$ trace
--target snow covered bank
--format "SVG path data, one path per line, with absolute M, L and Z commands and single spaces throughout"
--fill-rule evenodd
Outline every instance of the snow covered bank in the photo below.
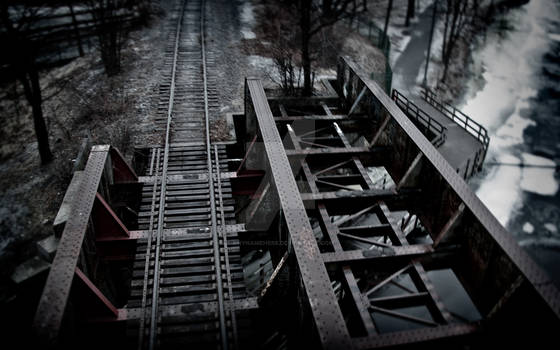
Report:
M 541 60 L 549 48 L 551 38 L 547 28 L 550 19 L 554 14 L 555 6 L 546 2 L 533 1 L 517 10 L 512 12 L 510 22 L 515 24 L 514 29 L 506 33 L 490 33 L 484 46 L 474 57 L 474 64 L 482 67 L 484 84 L 481 90 L 477 84 L 471 84 L 462 110 L 489 130 L 491 139 L 489 158 L 494 158 L 499 163 L 508 163 L 534 165 L 521 167 L 507 166 L 498 166 L 490 171 L 483 180 L 477 194 L 495 215 L 504 226 L 508 223 L 514 212 L 521 207 L 523 200 L 522 191 L 545 196 L 554 196 L 558 190 L 558 182 L 555 178 L 554 161 L 524 151 L 524 131 L 537 123 L 530 118 L 531 101 L 536 97 L 539 87 L 538 75 L 541 69 Z

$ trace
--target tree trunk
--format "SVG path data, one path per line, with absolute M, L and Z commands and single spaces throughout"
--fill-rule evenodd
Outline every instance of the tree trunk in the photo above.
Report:
M 20 75 L 20 80 L 24 88 L 25 95 L 32 108 L 34 127 L 37 139 L 40 157 L 42 165 L 49 163 L 53 158 L 50 148 L 47 128 L 45 122 L 42 109 L 42 98 L 38 72 L 32 61 L 27 66 L 27 72 L 22 72 Z
M 449 20 L 451 8 L 451 1 L 449 0 L 447 1 L 445 19 L 443 36 L 442 49 L 442 63 L 445 59 L 445 54 L 447 50 L 447 40 L 449 25 Z
M 80 57 L 81 56 L 84 56 L 84 52 L 82 44 L 81 36 L 79 30 L 76 18 L 72 4 L 69 4 L 68 7 L 71 15 L 74 32 L 74 35 L 76 39 Z
M 301 5 L 301 28 L 302 61 L 302 65 L 304 73 L 304 79 L 303 96 L 312 96 L 311 67 L 311 62 L 309 46 L 310 41 L 311 9 L 311 0 L 302 0 Z
M 388 37 L 387 33 L 390 16 L 392 8 L 393 0 L 389 0 L 386 15 L 384 27 L 382 38 L 382 47 L 386 47 L 384 46 L 387 45 L 386 41 L 388 41 Z
M 38 69 L 35 63 L 35 49 L 34 44 L 22 36 L 16 29 L 9 16 L 7 5 L 3 4 L 0 8 L 0 17 L 6 29 L 5 35 L 7 35 L 7 49 L 10 65 L 15 69 L 17 76 L 24 88 L 24 92 L 25 96 L 32 108 L 34 127 L 37 139 L 41 164 L 46 164 L 53 160 L 53 156 L 50 150 L 48 132 L 43 115 L 41 90 Z
M 407 14 L 406 15 L 405 25 L 407 28 L 410 24 L 410 19 L 415 17 L 415 0 L 408 0 Z
M 453 14 L 451 26 L 449 30 L 449 35 L 445 49 L 443 53 L 443 60 L 444 68 L 443 75 L 441 81 L 445 82 L 446 80 L 449 64 L 451 60 L 452 53 L 455 46 L 456 40 L 458 40 L 459 30 L 458 22 L 461 15 L 461 9 L 459 1 L 453 1 L 453 9 L 452 7 Z

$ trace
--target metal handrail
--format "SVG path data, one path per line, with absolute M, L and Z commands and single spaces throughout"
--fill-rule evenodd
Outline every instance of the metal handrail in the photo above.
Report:
M 487 130 L 481 125 L 455 107 L 443 102 L 439 101 L 435 93 L 428 89 L 422 89 L 422 97 L 426 102 L 449 118 L 472 135 L 473 136 L 482 143 L 484 150 L 484 154 L 487 151 L 490 140 Z
M 430 131 L 437 136 L 431 142 L 437 147 L 444 143 L 446 139 L 447 128 L 435 119 L 430 116 L 402 94 L 393 88 L 391 97 L 402 111 L 410 118 L 414 120 L 419 124 L 424 126 L 425 130 L 424 134 Z

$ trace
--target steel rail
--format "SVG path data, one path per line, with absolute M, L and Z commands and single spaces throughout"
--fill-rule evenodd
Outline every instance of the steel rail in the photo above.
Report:
M 208 88 L 205 45 L 204 26 L 205 18 L 204 13 L 205 5 L 205 1 L 201 0 L 200 36 L 202 59 L 202 64 L 204 99 L 205 131 L 209 189 L 211 213 L 211 228 L 213 243 L 213 248 L 216 272 L 216 283 L 218 298 L 218 304 L 222 350 L 228 349 L 227 333 L 225 316 L 223 290 L 221 268 L 219 240 L 217 229 L 216 206 L 215 199 L 214 178 L 212 168 L 212 155 L 210 143 L 211 143 L 209 128 Z
M 144 274 L 143 280 L 142 301 L 141 308 L 142 312 L 142 316 L 140 319 L 138 342 L 138 349 L 141 350 L 143 346 L 145 329 L 145 312 L 147 301 L 147 293 L 149 281 L 149 272 L 151 251 L 153 236 L 154 213 L 155 209 L 156 195 L 158 184 L 159 163 L 160 157 L 160 149 L 157 149 L 157 152 L 152 152 L 157 155 L 155 162 L 156 164 L 156 169 L 152 191 L 152 195 L 151 210 L 148 234 L 149 234 L 146 252 Z M 152 156 L 152 162 L 154 160 Z
M 233 289 L 231 275 L 228 246 L 224 208 L 222 189 L 222 184 L 219 163 L 218 146 L 214 145 L 215 162 L 216 170 L 216 174 L 218 189 L 220 213 L 221 223 L 220 222 L 222 240 L 223 240 L 224 255 L 229 299 L 230 303 L 234 303 Z M 231 309 L 230 313 L 232 328 L 234 347 L 236 350 L 238 347 L 237 323 L 236 319 L 235 310 Z
M 175 89 L 175 82 L 177 67 L 177 61 L 182 22 L 183 20 L 186 0 L 181 3 L 180 15 L 177 23 L 176 30 L 170 89 L 170 93 L 168 105 L 166 130 L 164 146 L 164 155 L 162 169 L 159 204 L 158 215 L 158 224 L 156 238 L 156 243 L 154 259 L 154 270 L 152 286 L 152 299 L 150 319 L 149 344 L 148 348 L 152 350 L 155 346 L 157 330 L 157 315 L 158 311 L 160 254 L 161 241 L 164 223 L 165 203 L 166 195 L 167 173 L 169 154 L 169 148 L 170 132 L 173 108 Z M 143 347 L 143 334 L 140 335 L 142 342 L 139 343 L 139 350 Z M 149 250 L 147 258 L 149 261 Z

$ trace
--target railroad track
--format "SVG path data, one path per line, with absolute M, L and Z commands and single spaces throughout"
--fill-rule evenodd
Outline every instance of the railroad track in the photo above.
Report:
M 237 317 L 232 306 L 236 299 L 245 298 L 242 268 L 236 227 L 231 187 L 228 179 L 221 179 L 221 173 L 227 171 L 225 146 L 212 144 L 209 131 L 211 115 L 218 109 L 216 84 L 207 72 L 214 63 L 212 55 L 205 49 L 205 1 L 182 1 L 165 55 L 165 71 L 159 91 L 159 99 L 155 129 L 165 135 L 164 145 L 151 148 L 148 162 L 142 174 L 152 180 L 144 185 L 138 221 L 138 228 L 149 232 L 148 238 L 138 242 L 131 284 L 131 291 L 127 308 L 140 310 L 139 324 L 129 333 L 138 335 L 138 349 L 171 348 L 188 345 L 192 347 L 226 349 L 238 347 Z M 178 314 L 171 311 L 175 307 L 190 311 Z

